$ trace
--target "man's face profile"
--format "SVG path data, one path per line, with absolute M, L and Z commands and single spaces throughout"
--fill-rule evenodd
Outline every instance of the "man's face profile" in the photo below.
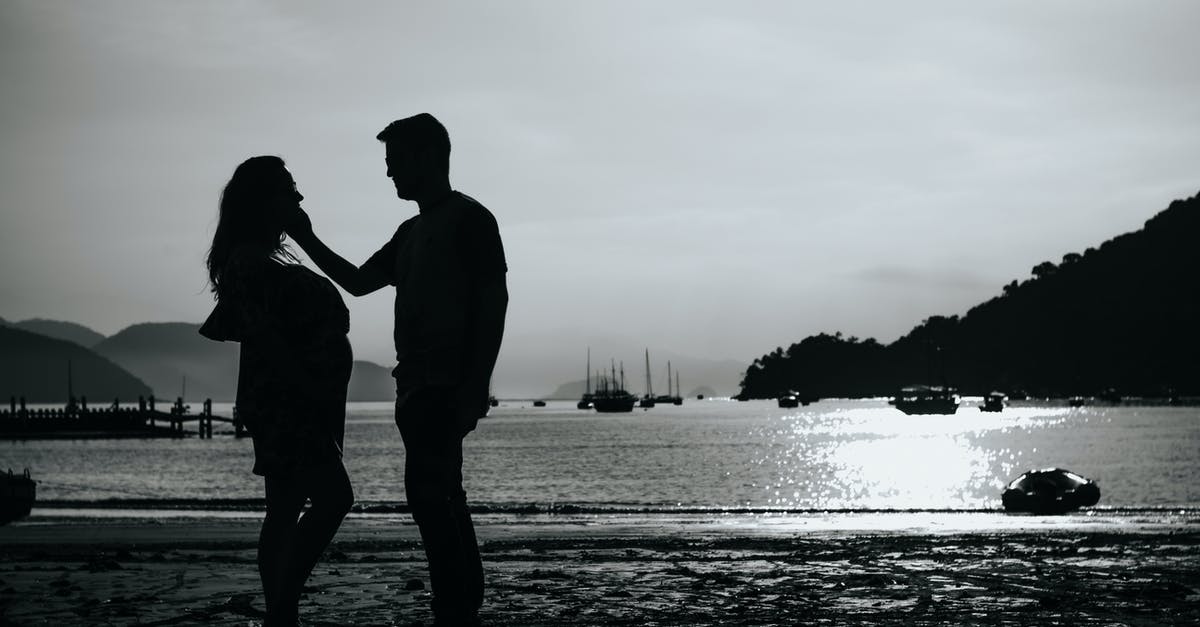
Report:
M 405 200 L 414 200 L 417 189 L 419 176 L 417 170 L 415 157 L 412 150 L 405 149 L 392 143 L 387 143 L 385 161 L 387 168 L 387 176 L 392 179 L 398 197 Z

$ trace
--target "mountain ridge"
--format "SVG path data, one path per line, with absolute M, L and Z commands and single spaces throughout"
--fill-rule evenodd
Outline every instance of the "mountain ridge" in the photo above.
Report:
M 145 382 L 105 357 L 87 348 L 70 341 L 46 336 L 5 325 L 0 327 L 0 399 L 23 398 L 29 403 L 54 403 L 68 401 L 68 367 L 73 395 L 88 398 L 93 406 L 109 403 L 114 397 L 130 403 L 139 396 L 149 396 L 154 392 Z
M 87 348 L 92 348 L 97 344 L 105 339 L 104 335 L 84 325 L 72 322 L 39 318 L 32 318 L 16 322 L 6 322 L 0 319 L 0 324 L 6 324 L 11 327 L 35 333 L 44 336 L 73 342 Z

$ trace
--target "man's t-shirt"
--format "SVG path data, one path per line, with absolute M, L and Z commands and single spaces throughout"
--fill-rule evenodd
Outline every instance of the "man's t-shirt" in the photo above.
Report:
M 474 322 L 480 290 L 490 280 L 508 271 L 495 217 L 477 201 L 459 192 L 450 192 L 444 199 L 401 224 L 391 239 L 365 263 L 382 272 L 396 289 L 394 338 L 398 364 L 393 373 L 399 384 L 415 386 L 426 385 L 453 385 L 460 382 L 467 360 L 475 347 Z

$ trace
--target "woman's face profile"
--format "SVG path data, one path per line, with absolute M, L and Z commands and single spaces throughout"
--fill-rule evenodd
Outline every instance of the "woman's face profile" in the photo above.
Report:
M 270 220 L 273 228 L 277 226 L 281 232 L 291 213 L 295 212 L 304 197 L 298 190 L 294 179 L 287 169 L 283 168 L 275 181 L 269 202 Z

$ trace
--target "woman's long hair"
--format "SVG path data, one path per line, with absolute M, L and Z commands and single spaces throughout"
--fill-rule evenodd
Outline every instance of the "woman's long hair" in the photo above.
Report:
M 220 298 L 222 274 L 230 255 L 239 248 L 244 248 L 267 258 L 295 261 L 295 256 L 284 243 L 282 228 L 272 206 L 285 174 L 285 162 L 277 156 L 258 156 L 248 159 L 239 165 L 221 194 L 218 222 L 206 262 L 212 291 Z

